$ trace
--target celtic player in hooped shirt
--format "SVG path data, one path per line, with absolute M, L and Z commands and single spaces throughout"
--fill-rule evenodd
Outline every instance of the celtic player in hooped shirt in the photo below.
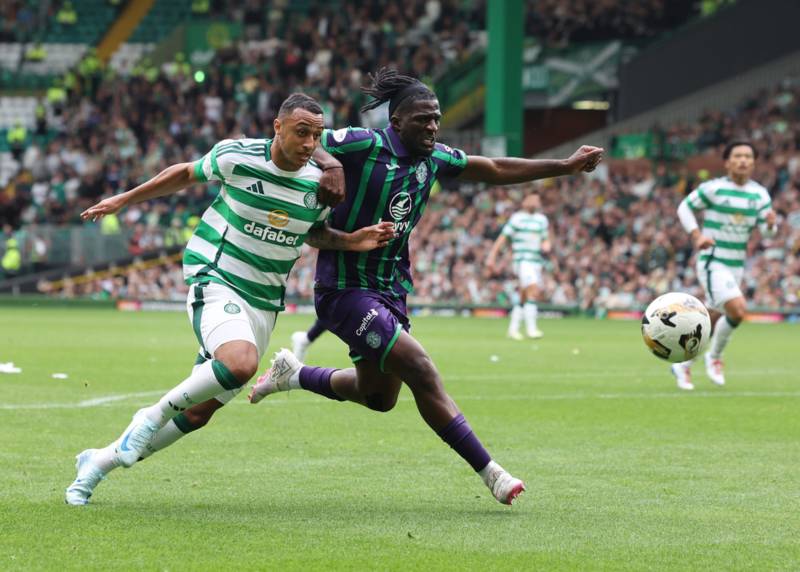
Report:
M 771 198 L 766 188 L 750 179 L 755 166 L 756 152 L 752 144 L 744 141 L 734 141 L 726 146 L 723 155 L 727 176 L 704 182 L 681 202 L 677 212 L 682 225 L 689 234 L 698 253 L 696 264 L 697 276 L 705 292 L 705 301 L 710 311 L 713 331 L 710 347 L 704 358 L 707 375 L 713 383 L 720 386 L 725 384 L 722 355 L 731 335 L 746 315 L 746 300 L 739 286 L 744 274 L 747 245 L 754 228 L 759 226 L 762 236 L 771 237 L 776 231 L 776 215 L 771 206 Z M 694 386 L 691 380 L 690 361 L 671 365 L 679 389 L 692 390 Z M 702 231 L 694 215 L 694 211 L 703 211 Z
M 487 158 L 469 155 L 436 142 L 441 114 L 436 96 L 418 80 L 384 68 L 372 77 L 373 85 L 363 91 L 375 99 L 366 107 L 370 109 L 389 101 L 390 125 L 381 130 L 347 129 L 324 132 L 322 143 L 326 149 L 343 163 L 347 193 L 345 202 L 334 209 L 330 221 L 331 227 L 347 232 L 383 221 L 393 221 L 397 236 L 386 246 L 367 253 L 320 252 L 317 265 L 315 296 L 317 314 L 324 325 L 349 345 L 354 368 L 342 370 L 303 366 L 288 349 L 278 353 L 270 370 L 260 379 L 249 396 L 253 403 L 276 391 L 302 388 L 338 401 L 349 400 L 380 412 L 394 408 L 402 382 L 408 384 L 424 421 L 480 475 L 497 500 L 508 505 L 525 489 L 521 480 L 513 477 L 490 457 L 443 386 L 439 372 L 422 346 L 409 333 L 410 326 L 406 306 L 406 294 L 412 289 L 408 237 L 424 213 L 433 183 L 439 178 L 458 178 L 495 184 L 509 184 L 592 170 L 601 158 L 602 148 L 582 147 L 568 159 L 561 161 Z
M 138 460 L 174 443 L 182 436 L 205 425 L 212 413 L 232 399 L 254 374 L 267 348 L 278 312 L 282 310 L 287 277 L 304 241 L 315 247 L 366 250 L 383 246 L 395 235 L 390 222 L 373 225 L 348 233 L 332 229 L 324 222 L 329 210 L 321 201 L 339 198 L 341 191 L 323 181 L 323 168 L 311 159 L 323 129 L 322 109 L 311 97 L 294 93 L 282 104 L 275 122 L 275 139 L 224 140 L 216 145 L 206 156 L 196 162 L 173 165 L 139 187 L 101 202 L 82 213 L 83 219 L 94 219 L 116 212 L 126 205 L 173 193 L 191 185 L 212 180 L 222 183 L 220 194 L 204 214 L 184 252 L 183 267 L 187 283 L 191 285 L 187 305 L 190 321 L 201 347 L 192 374 L 153 405 L 139 411 L 119 439 L 101 449 L 88 449 L 77 456 L 78 476 L 66 491 L 66 503 L 85 506 L 99 481 L 117 466 L 130 467 Z M 328 168 L 337 169 L 342 166 L 323 151 L 319 160 L 328 160 Z M 327 177 L 341 184 L 341 173 Z

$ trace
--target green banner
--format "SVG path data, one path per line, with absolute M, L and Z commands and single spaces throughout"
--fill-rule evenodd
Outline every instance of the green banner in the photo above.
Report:
M 242 27 L 239 23 L 223 22 L 191 22 L 186 26 L 185 35 L 185 47 L 187 53 L 199 51 L 217 50 L 229 46 L 241 37 L 242 33 Z

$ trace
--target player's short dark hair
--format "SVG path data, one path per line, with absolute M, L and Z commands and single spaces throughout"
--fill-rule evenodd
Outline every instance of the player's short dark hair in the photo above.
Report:
M 414 77 L 400 74 L 397 70 L 382 66 L 375 74 L 369 74 L 370 85 L 362 87 L 361 91 L 366 95 L 373 97 L 373 100 L 364 105 L 360 110 L 363 112 L 374 109 L 386 102 L 390 102 L 389 109 L 390 118 L 401 104 L 421 100 L 429 100 L 436 99 L 436 95 L 423 83 Z
M 754 159 L 758 159 L 758 152 L 754 145 L 751 142 L 743 140 L 737 140 L 731 142 L 727 144 L 723 152 L 722 156 L 723 160 L 728 160 L 734 148 L 740 146 L 746 146 L 750 147 L 753 153 Z
M 322 115 L 323 111 L 318 102 L 313 98 L 303 93 L 296 92 L 290 95 L 284 100 L 279 109 L 278 114 L 279 117 L 283 117 L 290 114 L 296 109 L 303 109 L 315 114 Z

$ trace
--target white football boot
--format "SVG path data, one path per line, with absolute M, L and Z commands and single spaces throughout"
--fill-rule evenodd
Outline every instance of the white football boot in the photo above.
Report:
M 524 340 L 524 336 L 518 331 L 513 331 L 509 330 L 507 334 L 508 337 L 516 341 L 522 341 Z
M 523 481 L 514 477 L 494 461 L 490 461 L 486 468 L 479 472 L 485 484 L 491 491 L 496 500 L 503 504 L 511 505 L 520 494 L 526 490 Z
M 76 456 L 76 466 L 77 474 L 76 478 L 65 491 L 65 503 L 75 506 L 80 506 L 88 504 L 94 489 L 101 480 L 105 478 L 105 474 L 97 467 L 93 464 L 92 459 L 96 449 L 87 449 Z
M 694 386 L 691 381 L 691 361 L 685 361 L 687 362 L 676 363 L 672 364 L 671 369 L 672 373 L 676 379 L 677 387 L 682 390 L 694 390 Z
M 291 337 L 292 345 L 292 351 L 300 362 L 304 362 L 305 360 L 306 354 L 311 343 L 305 331 L 298 331 L 293 333 Z
M 532 330 L 528 330 L 527 333 L 528 338 L 537 339 L 542 338 L 544 335 L 542 331 L 537 328 L 537 329 Z
M 252 388 L 248 397 L 250 403 L 255 404 L 262 400 L 265 397 L 273 393 L 290 390 L 290 378 L 304 365 L 289 349 L 283 348 L 276 353 L 271 363 L 271 367 L 261 376 L 257 380 Z
M 710 353 L 705 353 L 704 358 L 707 375 L 714 385 L 721 386 L 725 385 L 725 380 L 723 367 L 723 363 L 721 359 L 716 359 L 711 357 Z
M 139 459 L 147 449 L 160 427 L 145 416 L 142 409 L 134 415 L 132 422 L 116 443 L 115 449 L 115 453 L 120 465 L 126 468 L 133 466 Z

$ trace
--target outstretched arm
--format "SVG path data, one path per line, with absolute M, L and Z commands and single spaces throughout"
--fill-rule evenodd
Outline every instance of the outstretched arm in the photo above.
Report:
M 476 181 L 500 185 L 520 183 L 546 178 L 592 171 L 602 159 L 604 149 L 590 146 L 582 146 L 567 159 L 559 160 L 537 160 L 513 158 L 489 158 L 481 156 L 469 156 L 466 165 L 459 178 L 472 181 Z
M 351 233 L 332 228 L 326 223 L 319 227 L 310 231 L 305 242 L 315 248 L 322 250 L 336 250 L 367 251 L 386 246 L 395 236 L 394 223 L 385 221 L 374 225 L 359 229 Z
M 128 205 L 175 193 L 199 181 L 194 173 L 194 163 L 179 163 L 168 167 L 151 179 L 131 190 L 107 198 L 84 211 L 81 215 L 82 220 L 97 220 L 106 215 L 115 213 Z

